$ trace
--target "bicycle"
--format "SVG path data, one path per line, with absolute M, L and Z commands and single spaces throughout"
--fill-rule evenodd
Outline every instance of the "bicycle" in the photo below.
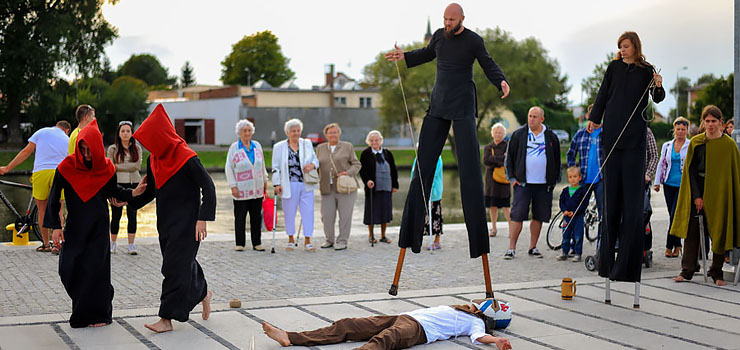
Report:
M 600 222 L 596 204 L 595 196 L 591 196 L 588 205 L 584 214 L 584 237 L 590 242 L 596 241 L 598 237 L 598 230 Z M 562 228 L 566 225 L 564 219 L 563 212 L 559 211 L 551 221 L 548 227 L 546 239 L 546 242 L 549 248 L 553 250 L 558 250 L 561 248 L 562 240 Z
M 0 199 L 6 206 L 9 210 L 16 218 L 15 222 L 14 222 L 18 237 L 27 232 L 31 231 L 40 242 L 42 240 L 38 224 L 38 210 L 33 196 L 31 196 L 25 215 L 21 215 L 0 189 Z M 32 191 L 32 186 L 8 181 L 0 180 L 0 184 L 13 187 L 20 188 Z

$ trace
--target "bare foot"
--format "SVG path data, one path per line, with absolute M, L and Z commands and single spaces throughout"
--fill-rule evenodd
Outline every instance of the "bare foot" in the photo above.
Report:
M 270 338 L 274 340 L 284 347 L 287 347 L 291 345 L 287 332 L 283 330 L 273 326 L 266 322 L 262 322 L 262 327 L 265 334 Z
M 686 281 L 684 277 L 680 275 L 677 276 L 672 279 L 676 282 L 682 282 Z
M 209 317 L 211 312 L 211 307 L 210 303 L 212 295 L 212 291 L 208 290 L 207 294 L 203 300 L 202 301 L 202 319 L 207 321 Z
M 157 333 L 162 333 L 170 331 L 174 330 L 173 329 L 172 325 L 171 320 L 160 318 L 161 319 L 157 322 L 153 324 L 145 324 L 145 327 L 150 330 Z
M 102 326 L 106 326 L 109 324 L 105 323 L 97 323 L 95 324 L 91 324 L 87 327 L 95 328 L 104 327 Z
M 715 284 L 718 286 L 725 286 L 726 284 L 724 280 L 715 280 Z

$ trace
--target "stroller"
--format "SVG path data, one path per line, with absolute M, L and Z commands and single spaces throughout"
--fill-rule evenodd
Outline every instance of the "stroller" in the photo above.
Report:
M 652 214 L 652 207 L 650 201 L 650 186 L 647 184 L 644 193 L 643 221 L 644 229 L 644 234 L 643 257 L 642 262 L 646 268 L 652 267 L 653 263 L 652 243 L 653 233 L 650 221 Z M 600 234 L 597 240 L 596 255 L 591 255 L 586 257 L 584 263 L 588 271 L 596 271 L 599 267 Z M 600 225 L 604 225 L 604 220 L 601 220 Z M 619 242 L 617 242 L 617 249 L 618 251 Z

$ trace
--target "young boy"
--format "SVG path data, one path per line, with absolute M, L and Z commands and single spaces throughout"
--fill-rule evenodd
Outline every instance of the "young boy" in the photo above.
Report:
M 571 250 L 574 255 L 572 262 L 581 262 L 584 230 L 584 214 L 588 204 L 584 199 L 586 193 L 586 188 L 580 185 L 582 177 L 578 167 L 573 166 L 567 169 L 567 178 L 569 186 L 563 189 L 560 198 L 560 208 L 563 212 L 564 219 L 563 224 L 562 255 L 557 259 L 562 260 L 566 260 Z

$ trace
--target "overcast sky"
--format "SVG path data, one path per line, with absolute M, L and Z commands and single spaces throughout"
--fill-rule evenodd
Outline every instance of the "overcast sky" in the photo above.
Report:
M 119 37 L 105 50 L 115 68 L 132 54 L 149 53 L 156 55 L 171 75 L 178 75 L 186 60 L 191 61 L 198 84 L 220 84 L 221 62 L 230 52 L 233 44 L 244 36 L 270 29 L 278 38 L 284 54 L 290 59 L 290 67 L 296 74 L 296 82 L 302 89 L 323 84 L 323 66 L 334 62 L 337 70 L 362 80 L 362 68 L 373 61 L 378 52 L 390 50 L 394 42 L 405 44 L 422 40 L 426 29 L 427 18 L 431 19 L 432 31 L 442 26 L 442 14 L 449 1 L 429 0 L 322 1 L 274 0 L 269 1 L 237 0 L 186 1 L 164 0 L 121 0 L 116 6 L 104 5 L 103 13 L 107 20 L 118 29 Z M 472 30 L 501 27 L 519 40 L 529 37 L 536 37 L 559 63 L 572 88 L 569 97 L 572 103 L 581 103 L 580 80 L 590 74 L 596 64 L 603 61 L 607 52 L 616 51 L 616 39 L 624 30 L 634 30 L 641 36 L 644 52 L 648 60 L 660 69 L 667 87 L 673 86 L 679 68 L 687 66 L 680 74 L 694 80 L 704 73 L 727 75 L 733 70 L 733 0 L 622 0 L 618 2 L 596 0 L 533 0 L 521 1 L 479 0 L 460 2 L 465 11 L 464 25 Z M 675 96 L 671 95 L 657 107 L 664 114 L 675 105 Z M 517 88 L 517 81 L 511 81 L 512 90 Z

